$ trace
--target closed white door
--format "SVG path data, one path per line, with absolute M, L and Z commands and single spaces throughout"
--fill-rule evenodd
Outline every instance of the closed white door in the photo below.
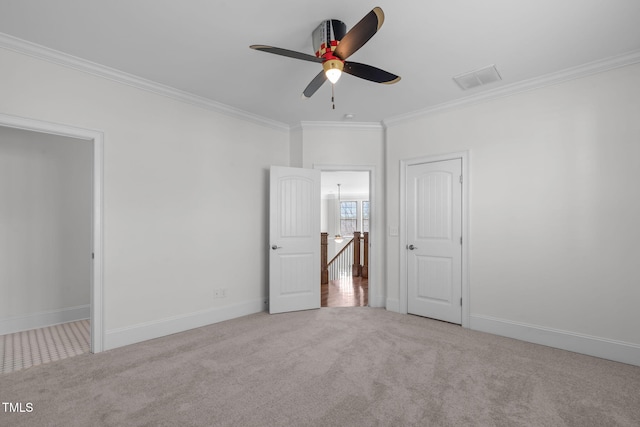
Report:
M 320 171 L 318 170 L 271 166 L 270 176 L 270 211 L 269 310 L 271 314 L 286 312 L 320 308 L 321 303 L 320 288 Z
M 448 160 L 412 165 L 407 168 L 406 200 L 407 204 L 407 305 L 409 313 L 459 324 L 462 323 L 462 179 L 462 159 Z

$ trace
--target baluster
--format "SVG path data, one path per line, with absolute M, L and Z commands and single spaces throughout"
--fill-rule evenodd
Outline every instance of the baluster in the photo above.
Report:
M 349 254 L 350 261 L 350 265 L 349 263 L 347 274 L 350 276 L 354 275 L 353 274 L 353 267 L 356 263 L 355 256 L 355 243 L 352 239 L 351 247 L 349 251 L 350 255 Z

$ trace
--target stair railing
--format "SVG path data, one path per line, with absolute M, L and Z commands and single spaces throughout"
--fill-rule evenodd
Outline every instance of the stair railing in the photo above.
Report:
M 337 280 L 341 277 L 347 276 L 351 276 L 353 265 L 353 239 L 351 239 L 327 265 L 329 280 Z
M 354 232 L 354 238 L 329 262 L 327 262 L 328 248 L 328 233 L 324 232 L 321 235 L 321 284 L 327 284 L 329 280 L 336 280 L 342 276 L 351 275 L 357 277 L 368 278 L 369 242 L 369 232 Z

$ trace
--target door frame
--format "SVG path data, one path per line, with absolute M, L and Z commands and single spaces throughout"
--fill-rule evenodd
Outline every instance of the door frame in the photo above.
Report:
M 378 243 L 378 239 L 382 232 L 378 227 L 378 224 L 382 224 L 377 217 L 377 215 L 370 215 L 369 254 L 369 265 L 374 267 L 369 269 L 368 280 L 368 307 L 384 307 L 385 296 L 379 294 L 378 283 L 378 273 L 379 262 L 377 254 L 379 251 L 370 249 L 375 248 Z M 312 168 L 318 169 L 322 172 L 369 172 L 369 198 L 370 206 L 374 207 L 373 212 L 376 212 L 377 203 L 375 190 L 376 188 L 376 167 L 373 165 L 344 165 L 322 164 L 314 164 Z
M 399 308 L 401 313 L 408 314 L 408 258 L 406 249 L 407 241 L 407 173 L 408 167 L 419 164 L 450 160 L 461 159 L 462 165 L 462 240 L 462 314 L 461 325 L 466 328 L 470 328 L 470 302 L 469 279 L 469 214 L 469 186 L 470 182 L 469 165 L 469 150 L 445 154 L 424 156 L 416 158 L 400 160 L 400 213 L 399 266 L 400 273 L 399 300 Z
M 19 129 L 60 136 L 69 137 L 86 141 L 93 144 L 93 166 L 92 235 L 93 261 L 90 288 L 90 312 L 91 344 L 90 351 L 95 354 L 104 351 L 104 320 L 103 297 L 103 150 L 104 136 L 103 132 L 50 122 L 10 115 L 0 113 L 0 126 Z

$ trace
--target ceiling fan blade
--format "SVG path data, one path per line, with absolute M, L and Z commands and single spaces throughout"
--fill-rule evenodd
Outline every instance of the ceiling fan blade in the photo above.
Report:
M 364 45 L 380 28 L 384 21 L 384 13 L 380 7 L 376 7 L 352 28 L 347 33 L 340 41 L 334 53 L 334 55 L 343 60 L 345 60 Z
M 322 63 L 324 59 L 316 57 L 316 56 L 294 51 L 286 49 L 263 45 L 251 45 L 250 48 L 256 50 L 275 54 L 292 58 L 304 60 L 318 63 Z
M 303 93 L 302 97 L 306 99 L 310 98 L 322 85 L 327 79 L 324 69 L 313 79 L 305 89 Z
M 367 80 L 378 83 L 390 84 L 397 83 L 401 78 L 401 77 L 370 65 L 346 61 L 344 67 L 343 71 L 354 76 Z

